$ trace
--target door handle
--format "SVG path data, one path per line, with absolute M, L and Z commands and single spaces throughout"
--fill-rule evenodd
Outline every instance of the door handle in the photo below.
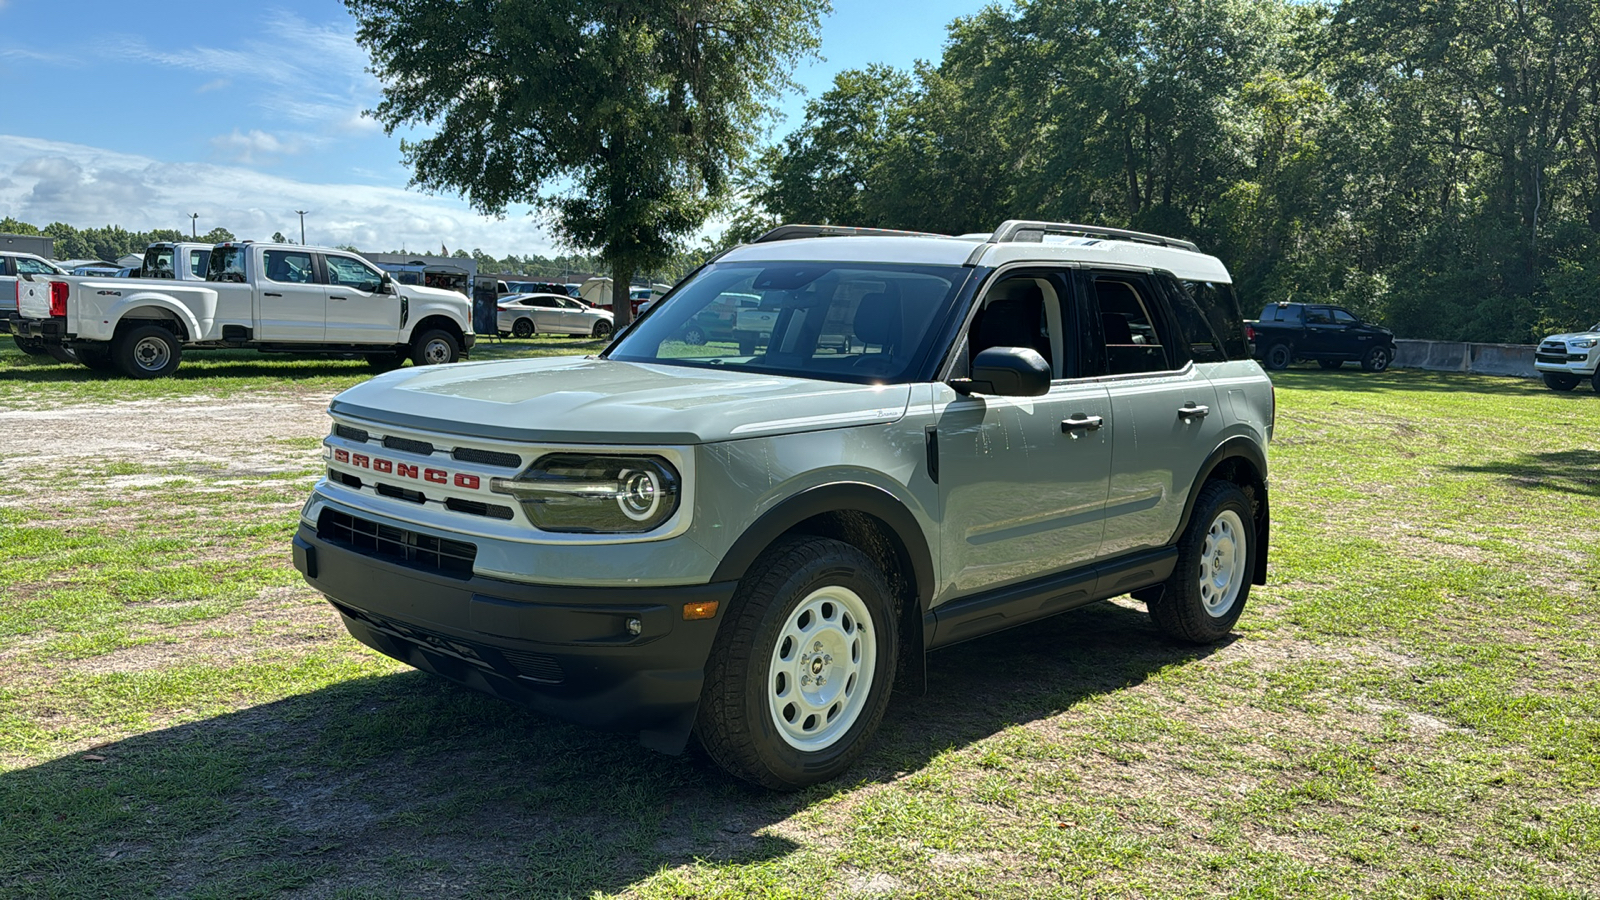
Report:
M 1079 413 L 1061 422 L 1061 430 L 1075 439 L 1081 436 L 1081 432 L 1099 430 L 1103 424 L 1103 418 L 1097 415 L 1091 416 Z
M 283 294 L 272 292 L 263 292 L 263 297 L 276 297 L 281 298 Z
M 1187 422 L 1206 417 L 1209 413 L 1209 406 L 1197 405 L 1191 401 L 1178 410 L 1178 416 Z
M 348 299 L 344 296 L 330 295 L 329 299 L 339 301 Z

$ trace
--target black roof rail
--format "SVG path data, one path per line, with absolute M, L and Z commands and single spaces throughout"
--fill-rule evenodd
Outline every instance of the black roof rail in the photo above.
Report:
M 949 237 L 942 234 L 903 230 L 846 226 L 793 224 L 779 226 L 753 240 L 754 244 L 804 238 L 843 236 L 886 236 Z
M 1009 220 L 1002 223 L 989 238 L 989 243 L 1026 242 L 1041 242 L 1045 234 L 1102 238 L 1143 243 L 1199 252 L 1198 246 L 1192 242 L 1149 233 L 1105 227 L 1067 223 L 1021 220 Z

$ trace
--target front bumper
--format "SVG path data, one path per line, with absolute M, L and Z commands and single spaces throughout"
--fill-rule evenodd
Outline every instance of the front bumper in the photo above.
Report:
M 458 578 L 396 562 L 324 540 L 304 522 L 293 540 L 295 567 L 335 605 L 353 637 L 376 650 L 415 667 L 564 720 L 601 729 L 638 732 L 645 746 L 671 753 L 682 752 L 693 724 L 707 658 L 735 583 L 667 587 L 599 588 L 528 585 L 473 575 Z M 717 618 L 685 622 L 684 603 L 721 602 Z M 629 620 L 637 620 L 641 633 L 630 634 Z

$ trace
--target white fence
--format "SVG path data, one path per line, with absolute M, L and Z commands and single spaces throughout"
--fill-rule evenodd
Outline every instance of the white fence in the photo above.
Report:
M 1534 367 L 1535 345 L 1474 343 L 1397 339 L 1398 353 L 1392 365 L 1397 367 L 1479 374 L 1538 377 Z

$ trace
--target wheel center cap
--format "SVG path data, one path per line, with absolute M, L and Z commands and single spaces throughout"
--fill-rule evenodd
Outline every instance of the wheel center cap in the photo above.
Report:
M 810 667 L 813 675 L 820 674 L 824 668 L 824 662 L 820 656 L 813 659 Z

